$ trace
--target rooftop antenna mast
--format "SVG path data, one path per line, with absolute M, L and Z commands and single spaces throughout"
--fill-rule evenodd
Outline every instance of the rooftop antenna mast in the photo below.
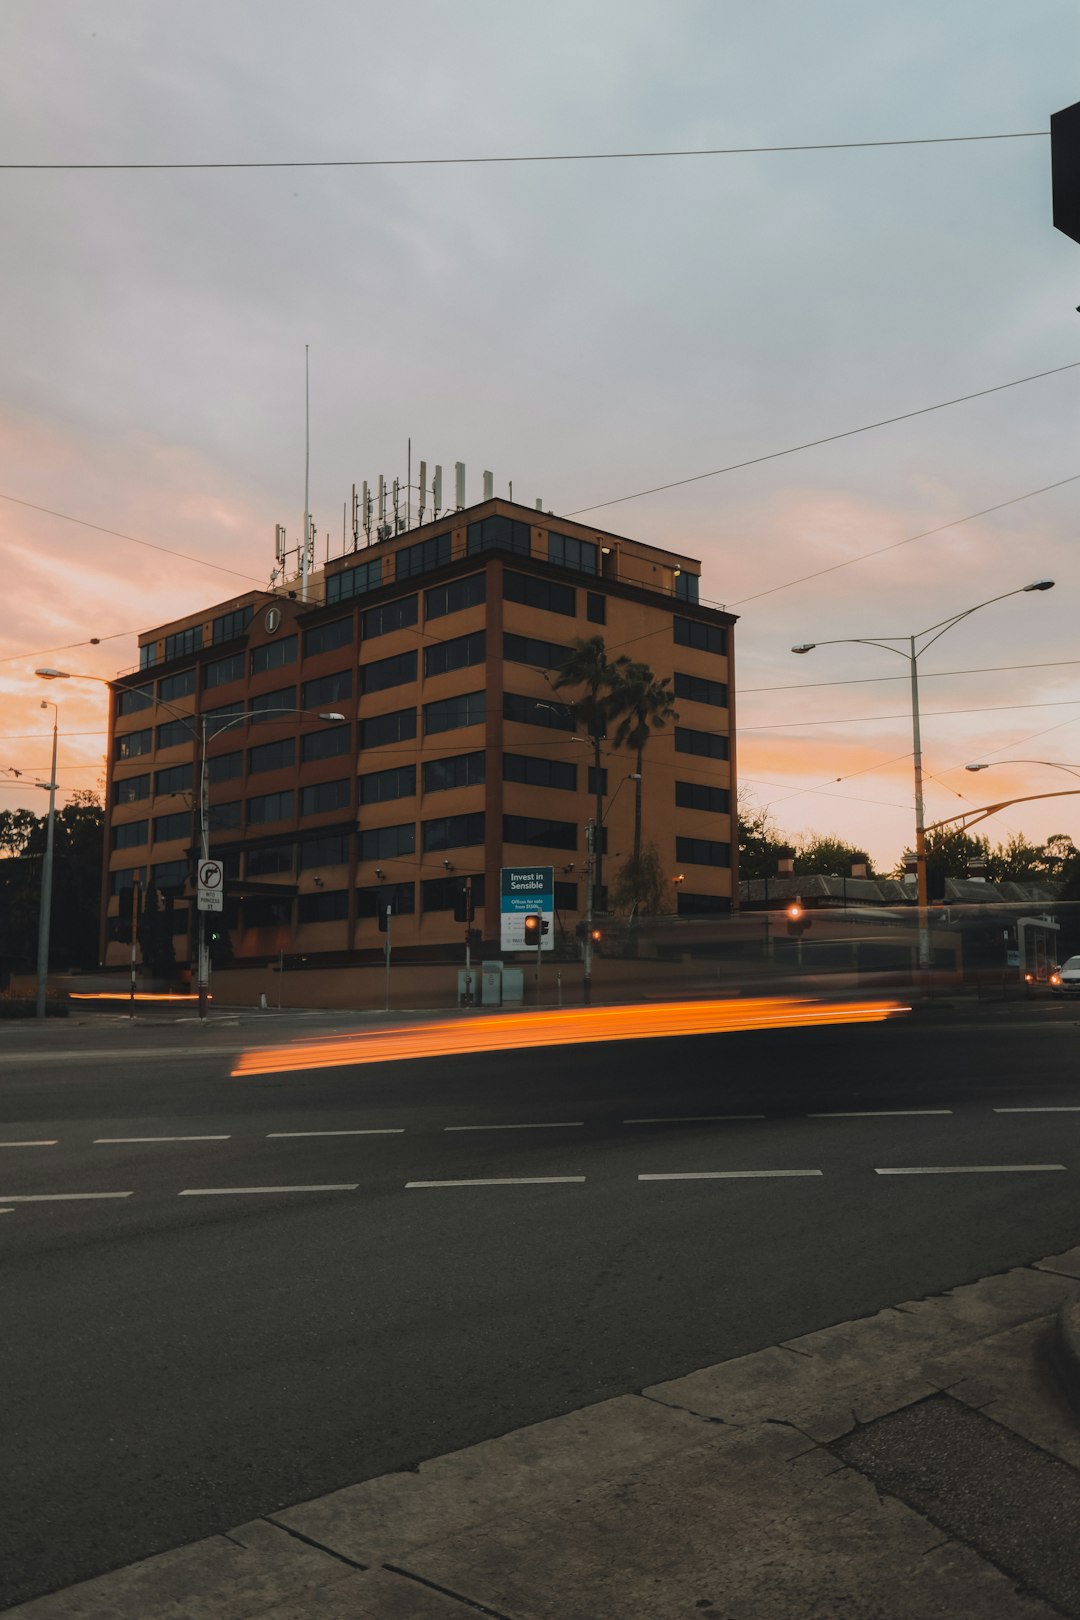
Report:
M 308 598 L 309 548 L 310 519 L 309 508 L 310 422 L 309 397 L 309 345 L 305 344 L 305 473 L 304 480 L 305 486 L 304 537 L 301 555 L 301 600 L 306 602 Z

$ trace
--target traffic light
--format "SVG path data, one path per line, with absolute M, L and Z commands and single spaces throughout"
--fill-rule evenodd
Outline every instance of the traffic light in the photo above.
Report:
M 391 913 L 391 909 L 389 906 L 379 905 L 378 910 L 378 928 L 381 933 L 387 933 L 389 925 L 389 917 Z
M 466 932 L 466 943 L 473 945 L 481 944 L 482 939 L 482 931 L 477 928 L 469 928 Z
M 603 936 L 602 931 L 599 927 L 594 927 L 591 931 L 591 938 L 594 944 L 601 942 Z
M 787 926 L 787 934 L 792 937 L 800 937 L 811 925 L 811 920 L 806 916 L 800 903 L 796 901 L 786 908 Z
M 539 914 L 530 913 L 524 917 L 524 934 L 526 946 L 533 947 L 537 946 L 542 936 L 543 920 Z
M 474 918 L 475 910 L 472 899 L 472 892 L 471 887 L 464 887 L 455 899 L 454 910 L 454 921 L 471 924 Z

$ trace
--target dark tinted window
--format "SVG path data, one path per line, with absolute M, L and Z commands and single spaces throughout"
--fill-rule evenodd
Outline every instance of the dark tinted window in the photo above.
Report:
M 460 896 L 464 893 L 465 876 L 448 876 L 422 881 L 421 886 L 421 898 L 422 910 L 426 913 L 453 910 Z M 485 904 L 485 881 L 483 873 L 472 876 L 471 888 L 474 911 Z
M 151 752 L 152 730 L 148 728 L 118 736 L 115 741 L 116 757 L 121 760 L 137 757 Z
M 298 650 L 298 637 L 294 634 L 256 647 L 250 652 L 251 671 L 253 675 L 280 668 L 296 661 Z
M 432 570 L 449 562 L 451 557 L 451 536 L 448 532 L 401 549 L 396 554 L 396 578 L 399 582 Z
M 298 897 L 298 924 L 321 922 L 346 920 L 348 913 L 348 896 L 346 890 L 318 890 L 312 893 L 302 894 Z
M 730 795 L 729 790 L 698 783 L 675 781 L 675 804 L 679 807 L 727 814 L 730 810 Z
M 530 524 L 501 515 L 493 515 L 467 526 L 467 553 L 471 555 L 496 548 L 527 556 L 531 553 L 531 531 Z
M 392 916 L 413 914 L 415 907 L 415 887 L 413 883 L 390 883 L 357 890 L 357 918 L 369 918 L 385 915 L 387 905 L 391 910 Z
M 250 720 L 252 724 L 284 719 L 289 711 L 296 711 L 296 687 L 290 687 L 252 697 L 249 701 Z
M 505 815 L 503 819 L 503 833 L 504 843 L 573 850 L 577 848 L 577 827 L 575 823 L 532 817 Z
M 143 819 L 138 821 L 116 825 L 113 829 L 113 849 L 123 849 L 142 846 L 148 842 L 148 820 Z M 190 818 L 183 818 L 189 823 Z
M 417 730 L 417 712 L 415 707 L 391 712 L 360 722 L 360 748 L 367 748 L 414 738 Z
M 576 729 L 572 708 L 568 705 L 507 692 L 504 696 L 504 718 L 551 729 L 560 729 L 571 732 Z
M 161 842 L 190 836 L 192 829 L 192 817 L 190 811 L 182 811 L 166 815 L 154 817 L 153 824 L 154 842 Z
M 158 726 L 157 731 L 156 745 L 159 750 L 191 742 L 193 735 L 192 727 L 183 720 L 175 719 Z
M 414 594 L 370 608 L 361 614 L 361 623 L 363 638 L 368 640 L 395 630 L 411 627 L 417 623 L 418 613 L 418 596 Z
M 246 856 L 246 875 L 250 877 L 291 873 L 294 867 L 294 847 L 292 842 L 259 846 L 248 850 Z
M 142 883 L 142 873 L 141 868 L 114 870 L 110 875 L 110 892 L 114 895 L 133 887 L 137 878 Z
M 133 803 L 150 796 L 150 777 L 149 773 L 113 780 L 113 804 Z
M 328 605 L 364 594 L 378 587 L 381 582 L 381 558 L 377 558 L 326 577 L 326 601 Z
M 729 758 L 729 744 L 727 736 L 676 726 L 674 730 L 676 751 L 723 760 Z
M 561 912 L 568 911 L 576 911 L 578 907 L 578 885 L 571 881 L 562 881 L 556 880 L 554 886 L 554 902 L 556 910 Z
M 154 789 L 156 794 L 162 794 L 189 790 L 192 784 L 193 770 L 191 762 L 186 762 L 156 771 Z
M 594 543 L 558 533 L 548 532 L 548 558 L 553 563 L 582 572 L 596 575 L 598 571 L 599 547 Z
M 158 680 L 158 695 L 161 700 L 167 701 L 190 695 L 196 690 L 196 672 L 193 667 Z
M 290 737 L 250 748 L 248 752 L 248 774 L 254 774 L 291 767 L 295 760 L 295 740 Z
M 708 679 L 704 677 L 676 672 L 674 676 L 673 689 L 676 697 L 720 707 L 728 707 L 728 688 L 726 684 Z
M 680 886 L 677 896 L 677 915 L 682 916 L 707 915 L 727 915 L 731 909 L 730 899 L 726 897 L 687 892 Z
M 425 619 L 430 620 L 457 612 L 484 602 L 486 591 L 485 574 L 476 574 L 425 591 Z
M 251 604 L 214 618 L 212 639 L 214 644 L 227 642 L 242 634 L 250 622 L 254 611 Z
M 713 625 L 683 618 L 675 617 L 673 621 L 673 630 L 675 643 L 720 655 L 727 653 L 727 627 Z
M 242 823 L 242 806 L 240 800 L 231 802 L 211 804 L 208 813 L 208 825 L 211 832 L 240 829 Z
M 301 758 L 305 763 L 326 758 L 338 757 L 348 754 L 351 750 L 351 728 L 347 725 L 337 725 L 304 734 L 301 740 Z
M 301 790 L 300 807 L 301 815 L 323 814 L 330 811 L 349 807 L 351 793 L 351 784 L 348 778 L 304 786 Z
M 676 861 L 685 863 L 725 867 L 730 866 L 730 844 L 725 842 L 680 836 L 676 838 Z
M 504 598 L 539 609 L 573 617 L 576 612 L 576 593 L 573 587 L 507 570 L 504 574 Z
M 211 689 L 242 679 L 244 674 L 244 656 L 242 652 L 211 661 L 204 666 L 204 688 Z
M 587 619 L 591 622 L 601 624 L 606 623 L 606 599 L 603 594 L 594 592 L 587 592 Z
M 694 603 L 699 602 L 699 576 L 682 572 L 675 577 L 675 596 L 679 599 Z
M 249 824 L 254 824 L 289 819 L 293 816 L 293 794 L 291 790 L 277 793 L 255 796 L 247 800 L 247 817 Z
M 146 685 L 141 687 L 125 689 L 118 694 L 118 712 L 121 716 L 140 711 L 152 705 L 153 695 L 152 685 Z
M 311 870 L 348 864 L 349 852 L 348 847 L 349 837 L 348 833 L 331 833 L 302 839 L 299 848 L 299 862 L 300 870 Z
M 481 784 L 485 782 L 486 767 L 485 763 L 486 757 L 483 751 L 468 753 L 425 762 L 423 766 L 423 785 L 425 794 L 436 792 L 452 788 Z
M 424 651 L 424 669 L 425 677 L 437 675 L 456 669 L 483 663 L 485 658 L 485 632 L 481 630 L 437 644 L 427 646 Z
M 344 618 L 313 627 L 304 633 L 304 657 L 310 657 L 348 645 L 353 641 L 353 624 L 351 618 Z
M 425 852 L 435 852 L 458 847 L 471 846 L 484 843 L 484 811 L 465 814 L 425 821 L 422 828 L 422 847 Z
M 483 690 L 424 704 L 424 734 L 429 735 L 481 723 L 486 719 L 486 694 Z
M 305 682 L 302 687 L 302 708 L 309 710 L 328 710 L 344 701 L 351 699 L 353 690 L 353 670 L 350 668 Z
M 165 637 L 165 660 L 170 661 L 174 658 L 188 655 L 200 649 L 202 644 L 202 626 L 194 626 Z
M 239 700 L 203 711 L 202 718 L 206 724 L 206 735 L 211 741 L 231 724 L 244 718 L 245 711 L 243 702 Z
M 598 789 L 597 783 L 596 768 L 593 764 L 587 767 L 587 791 L 594 796 L 598 793 L 606 795 L 608 791 L 608 772 L 606 767 L 601 767 L 600 774 L 600 784 Z
M 415 649 L 362 665 L 360 669 L 360 685 L 363 692 L 372 693 L 415 681 L 417 673 L 417 653 Z
M 505 660 L 521 663 L 545 670 L 559 670 L 570 656 L 571 649 L 567 646 L 507 632 L 503 638 L 503 656 Z
M 209 783 L 216 783 L 234 779 L 242 774 L 243 766 L 243 751 L 237 750 L 207 758 L 207 774 Z
M 573 791 L 577 788 L 577 767 L 573 762 L 525 756 L 515 753 L 504 753 L 503 758 L 503 775 L 505 781 L 525 783 L 531 785 Z
M 368 862 L 414 854 L 416 847 L 416 824 L 411 822 L 382 828 L 362 830 L 360 834 L 360 859 Z
M 292 915 L 292 900 L 287 897 L 280 899 L 270 896 L 261 896 L 245 899 L 243 909 L 244 926 L 248 928 L 273 928 L 286 927 L 290 924 Z
M 414 765 L 407 765 L 366 774 L 359 777 L 359 798 L 361 804 L 386 802 L 414 796 L 416 791 L 416 769 Z
M 163 892 L 181 890 L 185 885 L 190 874 L 190 864 L 187 858 L 153 865 L 152 881 L 154 886 Z

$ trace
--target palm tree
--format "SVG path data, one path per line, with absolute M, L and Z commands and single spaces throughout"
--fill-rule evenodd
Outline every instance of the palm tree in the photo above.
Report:
M 623 716 L 614 740 L 616 747 L 627 746 L 636 750 L 635 810 L 633 859 L 635 870 L 640 863 L 642 840 L 642 782 L 644 750 L 653 732 L 661 729 L 678 717 L 674 707 L 674 694 L 671 688 L 671 677 L 658 677 L 646 663 L 620 659 L 617 664 L 619 709 Z
M 613 664 L 608 660 L 603 638 L 597 635 L 587 639 L 577 639 L 553 683 L 554 689 L 583 688 L 583 694 L 572 703 L 574 722 L 591 737 L 594 757 L 595 819 L 595 884 L 598 895 L 602 896 L 603 782 L 601 763 L 601 741 L 605 737 L 608 725 L 624 708 L 621 694 L 621 668 L 629 662 L 624 657 Z

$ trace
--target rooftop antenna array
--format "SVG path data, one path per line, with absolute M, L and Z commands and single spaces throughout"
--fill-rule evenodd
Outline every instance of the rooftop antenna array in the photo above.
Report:
M 351 547 L 347 515 L 343 527 L 343 554 L 391 539 L 418 526 L 434 521 L 451 510 L 460 511 L 467 506 L 467 470 L 464 462 L 454 463 L 454 497 L 452 509 L 444 500 L 444 466 L 419 460 L 414 482 L 411 436 L 406 445 L 406 477 L 389 479 L 381 473 L 374 484 L 366 480 L 352 486 L 351 507 Z M 486 469 L 483 474 L 483 500 L 494 498 L 494 473 Z M 542 499 L 535 502 L 537 511 L 544 511 Z M 513 501 L 513 485 L 510 481 L 509 498 Z

